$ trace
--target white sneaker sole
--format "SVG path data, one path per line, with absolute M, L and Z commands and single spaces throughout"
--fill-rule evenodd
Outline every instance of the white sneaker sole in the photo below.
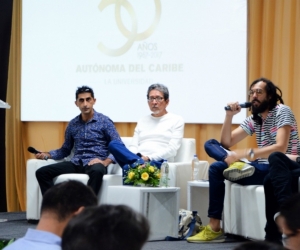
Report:
M 255 170 L 254 166 L 248 165 L 247 166 L 241 169 L 242 170 L 235 168 L 229 169 L 225 169 L 223 173 L 223 175 L 227 180 L 232 181 L 240 180 L 240 179 L 252 176 L 254 174 Z
M 206 243 L 218 243 L 225 242 L 226 238 L 226 236 L 222 235 L 212 240 L 208 241 L 192 240 L 187 240 L 187 242 L 192 243 L 199 243 L 197 244 Z

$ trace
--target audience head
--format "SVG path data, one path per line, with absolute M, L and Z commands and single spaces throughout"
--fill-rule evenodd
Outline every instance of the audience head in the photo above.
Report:
M 58 221 L 62 221 L 66 220 L 72 216 L 81 208 L 88 206 L 93 206 L 97 205 L 97 198 L 91 188 L 78 181 L 71 180 L 69 181 L 63 182 L 56 185 L 47 190 L 43 197 L 41 208 L 41 215 L 48 213 L 55 214 Z
M 300 248 L 300 197 L 300 193 L 299 193 L 292 196 L 285 201 L 282 205 L 280 209 L 281 223 L 280 227 L 282 231 L 283 235 L 283 239 L 284 243 L 287 248 L 292 250 Z
M 80 213 L 72 219 L 71 219 L 64 232 L 62 238 L 62 250 L 97 250 L 101 249 L 106 250 L 141 250 L 148 237 L 150 229 L 147 219 L 141 214 L 136 212 L 127 206 L 123 205 L 104 205 L 96 207 L 90 207 L 86 208 Z
M 94 98 L 94 94 L 93 89 L 87 86 L 80 86 L 82 87 L 78 87 L 76 91 L 75 98 L 76 96 L 76 100 L 78 99 L 78 95 L 82 93 L 91 93 L 91 97 Z
M 286 249 L 284 247 L 274 243 L 263 241 L 250 241 L 252 242 L 247 242 L 243 243 L 240 245 L 234 248 L 234 250 L 282 250 Z

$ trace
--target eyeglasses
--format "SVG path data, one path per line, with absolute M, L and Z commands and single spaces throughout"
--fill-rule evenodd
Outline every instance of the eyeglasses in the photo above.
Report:
M 255 89 L 253 90 L 249 90 L 248 94 L 249 96 L 253 96 L 255 92 L 257 95 L 260 95 L 264 93 L 263 89 Z
M 148 102 L 153 102 L 155 100 L 157 102 L 161 102 L 165 99 L 162 97 L 158 97 L 160 96 L 156 97 L 150 97 L 146 100 L 148 100 Z

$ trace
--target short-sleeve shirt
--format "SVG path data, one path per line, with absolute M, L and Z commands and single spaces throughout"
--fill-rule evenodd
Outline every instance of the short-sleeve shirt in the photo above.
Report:
M 259 148 L 260 148 L 276 144 L 276 138 L 278 129 L 284 126 L 290 126 L 291 128 L 288 146 L 286 153 L 295 155 L 300 154 L 300 147 L 299 138 L 296 119 L 291 109 L 287 106 L 279 103 L 276 107 L 270 110 L 266 118 L 262 120 L 262 125 L 258 124 L 258 122 L 253 120 L 253 115 L 247 117 L 244 121 L 240 126 L 246 133 L 252 136 L 255 132 L 256 136 L 256 141 Z M 260 159 L 265 162 L 267 159 Z

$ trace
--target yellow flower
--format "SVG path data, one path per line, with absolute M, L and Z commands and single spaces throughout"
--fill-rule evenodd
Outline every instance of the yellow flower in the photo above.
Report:
M 134 172 L 129 172 L 128 177 L 131 181 L 134 177 L 135 175 L 135 173 Z
M 144 167 L 141 165 L 137 167 L 139 168 L 137 169 L 140 169 Z
M 151 166 L 150 165 L 149 170 L 152 174 L 154 172 L 154 168 L 155 167 Z
M 145 172 L 141 175 L 141 178 L 145 181 L 147 181 L 149 177 L 149 174 Z
M 160 178 L 160 173 L 157 173 L 156 176 L 159 180 Z

